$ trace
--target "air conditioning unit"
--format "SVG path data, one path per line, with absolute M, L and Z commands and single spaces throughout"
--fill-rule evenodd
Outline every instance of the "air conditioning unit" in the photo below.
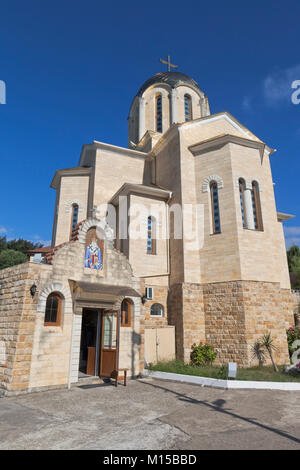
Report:
M 145 294 L 147 299 L 149 300 L 153 300 L 154 296 L 154 291 L 152 287 L 146 287 L 146 294 Z

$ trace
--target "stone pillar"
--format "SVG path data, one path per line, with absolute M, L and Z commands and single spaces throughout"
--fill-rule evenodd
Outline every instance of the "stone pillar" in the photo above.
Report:
M 246 226 L 249 229 L 255 229 L 254 216 L 253 212 L 252 197 L 252 185 L 250 185 L 246 183 L 246 186 L 244 192 L 244 202 L 245 206 L 244 210 L 245 214 L 244 213 Z
M 177 111 L 177 92 L 176 88 L 172 88 L 171 93 L 171 124 L 173 124 L 178 122 Z
M 145 99 L 142 97 L 140 97 L 139 100 L 139 141 L 140 141 L 145 133 Z

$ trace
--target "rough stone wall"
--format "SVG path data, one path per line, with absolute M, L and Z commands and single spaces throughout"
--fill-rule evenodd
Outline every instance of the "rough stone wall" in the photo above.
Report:
M 246 333 L 248 348 L 248 358 L 250 363 L 252 354 L 251 349 L 256 339 L 260 339 L 263 334 L 270 332 L 278 351 L 274 353 L 274 357 L 278 364 L 289 364 L 289 358 L 286 333 L 286 329 L 293 324 L 293 301 L 291 293 L 289 289 L 281 289 L 279 283 L 247 281 L 242 283 L 243 289 L 243 298 L 245 315 Z
M 211 344 L 218 352 L 216 364 L 222 364 L 233 361 L 244 367 L 258 364 L 253 357 L 252 347 L 255 341 L 264 334 L 270 332 L 278 351 L 273 355 L 278 364 L 289 364 L 289 359 L 286 335 L 286 330 L 293 322 L 293 299 L 291 293 L 288 289 L 281 289 L 279 283 L 275 283 L 251 281 L 232 281 L 204 284 L 177 284 L 171 287 L 169 294 L 169 324 L 176 326 L 176 357 L 189 363 L 191 347 L 193 343 L 205 342 Z
M 218 353 L 216 363 L 224 363 L 230 361 L 234 361 L 241 365 L 247 363 L 247 348 L 245 330 L 245 317 L 243 303 L 243 295 L 242 282 L 238 281 L 236 282 L 223 282 L 203 285 L 203 294 L 205 309 L 205 331 L 206 341 L 214 347 Z
M 151 284 L 146 284 L 145 287 L 153 287 L 154 292 L 154 296 L 153 300 L 149 300 L 145 303 L 144 307 L 145 315 L 145 327 L 164 326 L 168 325 L 168 309 L 167 305 L 168 293 L 168 286 L 159 286 Z M 150 316 L 151 306 L 156 303 L 158 303 L 162 305 L 164 309 L 164 316 L 155 318 Z
M 186 283 L 182 285 L 183 293 L 183 322 L 184 344 L 183 357 L 185 362 L 189 362 L 190 358 L 191 347 L 193 343 L 205 342 L 205 323 L 204 302 L 202 289 L 198 284 L 190 283 Z
M 169 291 L 168 302 L 168 320 L 169 324 L 175 326 L 175 338 L 176 358 L 182 360 L 183 360 L 184 356 L 183 330 L 183 317 L 182 313 L 183 309 L 183 299 L 182 284 L 175 284 L 170 287 Z
M 32 266 L 28 262 L 20 265 L 5 269 L 0 271 L 0 342 L 1 346 L 0 369 L 0 388 L 4 393 L 21 391 L 28 388 L 30 372 L 31 359 L 37 296 L 32 298 L 30 292 L 30 288 L 36 279 L 36 266 Z

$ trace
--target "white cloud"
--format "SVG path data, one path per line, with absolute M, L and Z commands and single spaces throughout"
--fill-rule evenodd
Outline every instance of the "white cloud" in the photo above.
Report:
M 43 245 L 43 246 L 47 246 L 51 245 L 51 240 L 47 240 L 41 239 L 43 238 L 38 235 L 34 235 L 31 239 L 33 242 L 34 243 L 39 243 Z
M 263 85 L 263 89 L 264 97 L 267 103 L 271 105 L 275 105 L 284 102 L 291 102 L 291 97 L 294 90 L 291 86 L 295 80 L 300 80 L 300 64 L 284 69 L 278 69 L 267 76 L 264 80 Z
M 7 233 L 7 229 L 5 227 L 1 226 L 0 227 L 0 235 L 3 235 Z
M 243 100 L 242 101 L 242 107 L 245 109 L 243 110 L 250 111 L 252 108 L 252 99 L 248 96 L 244 96 Z

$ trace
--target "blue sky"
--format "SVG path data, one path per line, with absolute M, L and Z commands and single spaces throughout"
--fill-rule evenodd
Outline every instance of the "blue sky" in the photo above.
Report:
M 287 243 L 300 243 L 300 217 L 299 196 L 300 106 L 291 103 L 291 82 L 300 80 L 299 29 L 300 1 L 254 1 L 248 2 L 232 1 L 151 1 L 69 1 L 11 0 L 0 4 L 0 79 L 6 83 L 6 105 L 0 104 L 1 211 L 0 234 L 47 242 L 51 237 L 55 192 L 49 186 L 56 169 L 77 166 L 82 145 L 97 140 L 127 147 L 127 116 L 131 101 L 142 83 L 152 75 L 165 69 L 158 59 L 170 53 L 172 62 L 179 65 L 179 70 L 193 77 L 208 96 L 212 113 L 227 110 L 270 146 L 278 150 L 271 159 L 277 206 L 278 210 L 298 216 L 285 224 Z

